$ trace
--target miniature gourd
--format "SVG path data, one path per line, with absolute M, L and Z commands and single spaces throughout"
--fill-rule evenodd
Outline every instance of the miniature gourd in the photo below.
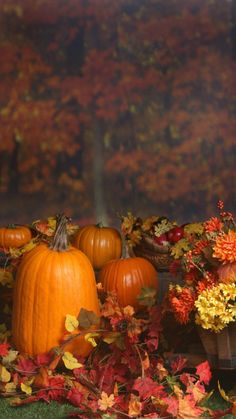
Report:
M 22 246 L 23 246 L 30 241 L 32 237 L 31 230 L 27 226 L 10 224 L 9 226 L 0 228 L 0 247 L 4 249 L 9 250 L 9 248 L 18 248 Z

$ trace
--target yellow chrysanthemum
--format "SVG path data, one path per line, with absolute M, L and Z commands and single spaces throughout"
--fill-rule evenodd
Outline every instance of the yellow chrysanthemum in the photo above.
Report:
M 197 310 L 196 319 L 196 323 L 205 329 L 209 329 L 215 332 L 218 332 L 228 325 L 228 323 L 236 320 L 236 284 L 227 284 L 221 283 L 211 288 L 206 289 L 200 294 L 195 302 L 195 306 Z
M 218 237 L 213 248 L 214 251 L 213 256 L 223 262 L 229 262 L 231 263 L 236 261 L 236 232 L 229 230 L 229 232 L 218 236 Z

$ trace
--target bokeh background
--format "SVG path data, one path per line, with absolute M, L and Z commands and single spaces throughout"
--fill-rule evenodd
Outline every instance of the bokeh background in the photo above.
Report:
M 27 223 L 63 211 L 75 221 L 82 224 L 101 221 L 105 224 L 119 225 L 119 216 L 130 211 L 139 216 L 164 215 L 181 222 L 201 220 L 216 213 L 216 203 L 220 197 L 229 211 L 235 211 L 236 154 L 236 0 L 0 0 L 0 223 Z

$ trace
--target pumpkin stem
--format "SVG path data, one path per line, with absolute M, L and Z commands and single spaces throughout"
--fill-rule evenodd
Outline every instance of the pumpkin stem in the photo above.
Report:
M 51 249 L 57 251 L 67 251 L 69 246 L 68 239 L 67 230 L 67 226 L 69 219 L 65 214 L 60 214 L 56 216 L 56 228 L 54 236 L 52 242 L 49 247 Z
M 101 228 L 103 228 L 104 227 L 102 222 L 100 222 L 96 224 L 96 227 Z
M 9 223 L 6 228 L 11 229 L 17 228 L 15 227 L 17 226 L 13 223 Z

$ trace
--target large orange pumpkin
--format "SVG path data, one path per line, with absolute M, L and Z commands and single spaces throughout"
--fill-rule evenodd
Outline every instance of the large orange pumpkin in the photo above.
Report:
M 138 297 L 140 294 L 143 287 L 150 287 L 158 289 L 158 283 L 157 272 L 151 263 L 146 259 L 139 257 L 131 257 L 111 261 L 105 264 L 99 273 L 98 279 L 102 284 L 105 290 L 109 292 L 115 291 L 117 295 L 119 303 L 123 306 L 132 305 L 136 310 L 139 306 Z
M 82 227 L 75 236 L 74 241 L 74 246 L 76 247 L 86 254 L 90 260 L 95 270 L 99 270 L 103 267 L 105 263 L 113 259 L 117 259 L 121 257 L 122 251 L 122 240 L 119 232 L 115 228 L 111 227 L 106 227 L 98 225 L 90 225 Z
M 27 226 L 11 225 L 7 226 L 9 227 L 1 227 L 0 230 L 0 247 L 1 247 L 5 249 L 13 248 L 17 248 L 22 246 L 30 241 L 32 236 L 31 231 Z
M 23 257 L 17 272 L 13 298 L 12 333 L 14 345 L 18 351 L 32 355 L 49 351 L 53 347 L 58 346 L 65 331 L 65 319 L 67 314 L 78 316 L 81 308 L 92 311 L 99 316 L 99 303 L 94 272 L 90 262 L 85 254 L 67 243 L 66 224 L 66 217 L 62 216 L 50 247 L 45 243 L 41 243 Z M 92 346 L 81 337 L 79 337 L 66 346 L 66 349 L 77 355 L 87 356 Z

